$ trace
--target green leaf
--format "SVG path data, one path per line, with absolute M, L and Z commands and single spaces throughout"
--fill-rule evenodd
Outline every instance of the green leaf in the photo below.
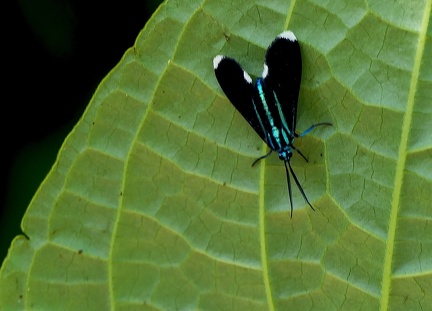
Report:
M 23 235 L 14 240 L 0 271 L 0 310 L 421 310 L 427 310 L 432 304 L 432 139 L 430 134 L 432 89 L 432 43 L 431 0 L 411 2 L 363 1 L 300 1 L 289 3 L 282 1 L 171 1 L 161 6 L 120 62 L 101 83 L 82 118 L 67 138 L 51 171 L 35 195 L 22 222 Z M 312 123 L 331 121 L 335 126 L 317 128 L 314 133 L 296 141 L 296 146 L 310 159 L 308 164 L 295 154 L 292 165 L 316 211 L 310 210 L 297 189 L 293 189 L 294 215 L 291 220 L 283 164 L 273 155 L 251 169 L 253 160 L 266 152 L 264 144 L 225 98 L 214 76 L 211 59 L 218 53 L 236 58 L 253 75 L 260 75 L 266 48 L 276 35 L 287 29 L 294 30 L 301 44 L 304 71 L 299 104 L 298 130 L 302 131 Z

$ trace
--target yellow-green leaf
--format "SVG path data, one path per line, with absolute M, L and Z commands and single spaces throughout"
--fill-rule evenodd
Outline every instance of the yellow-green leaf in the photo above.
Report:
M 0 310 L 428 310 L 432 304 L 432 121 L 432 42 L 431 1 L 224 1 L 170 1 L 160 7 L 119 63 L 101 83 L 82 118 L 67 138 L 51 171 L 35 195 L 22 222 L 23 235 L 14 240 L 0 271 Z M 332 122 L 334 126 L 317 128 L 312 134 L 296 140 L 295 145 L 309 158 L 309 164 L 295 154 L 292 165 L 316 211 L 310 210 L 297 189 L 293 188 L 294 214 L 291 220 L 283 163 L 274 154 L 251 169 L 252 161 L 266 152 L 265 145 L 225 98 L 214 76 L 211 59 L 219 53 L 234 57 L 254 76 L 260 75 L 266 48 L 275 36 L 287 29 L 293 30 L 301 44 L 304 70 L 299 102 L 298 127 L 299 132 L 316 122 Z

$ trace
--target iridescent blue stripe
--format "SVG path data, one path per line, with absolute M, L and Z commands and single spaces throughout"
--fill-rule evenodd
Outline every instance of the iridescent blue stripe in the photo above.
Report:
M 266 138 L 266 142 L 270 148 L 278 152 L 284 150 L 292 144 L 294 136 L 292 132 L 290 131 L 284 115 L 279 101 L 274 91 L 265 89 L 264 82 L 261 78 L 258 78 L 256 82 L 256 87 L 259 97 L 259 103 L 253 102 L 256 115 L 260 125 Z M 277 115 L 273 115 L 266 98 L 266 91 L 271 94 L 273 101 L 277 108 Z M 265 113 L 265 122 L 263 122 L 264 115 L 261 111 Z M 277 127 L 276 124 L 280 124 L 281 128 Z M 257 107 L 258 104 L 263 106 Z

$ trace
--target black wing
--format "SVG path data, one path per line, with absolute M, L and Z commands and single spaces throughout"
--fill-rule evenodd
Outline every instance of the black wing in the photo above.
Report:
M 296 126 L 296 118 L 298 99 L 299 94 L 302 70 L 302 64 L 300 48 L 299 44 L 293 32 L 289 31 L 285 31 L 278 36 L 270 45 L 266 52 L 263 76 L 265 82 L 267 86 L 273 89 L 281 106 L 281 109 L 290 130 L 294 134 Z
M 260 124 L 255 111 L 253 101 L 254 88 L 251 77 L 242 68 L 234 59 L 219 55 L 214 58 L 213 63 L 216 77 L 223 91 L 227 97 L 234 106 L 248 122 L 262 139 L 265 140 L 263 130 Z

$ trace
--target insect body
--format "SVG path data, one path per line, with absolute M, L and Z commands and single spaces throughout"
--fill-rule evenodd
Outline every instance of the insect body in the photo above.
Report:
M 295 35 L 290 31 L 285 31 L 274 40 L 267 49 L 262 77 L 258 78 L 253 86 L 251 78 L 234 59 L 219 55 L 214 58 L 213 63 L 216 77 L 226 96 L 268 146 L 271 150 L 265 155 L 257 159 L 252 165 L 270 155 L 272 151 L 276 151 L 279 157 L 284 163 L 286 172 L 291 211 L 291 218 L 293 209 L 291 185 L 289 172 L 291 172 L 294 180 L 302 195 L 310 207 L 314 209 L 304 192 L 290 164 L 290 160 L 295 149 L 307 162 L 306 157 L 293 145 L 295 137 L 300 137 L 306 135 L 315 127 L 321 125 L 331 125 L 331 123 L 322 123 L 314 124 L 301 134 L 296 134 L 296 117 L 302 70 L 302 65 L 300 47 Z

